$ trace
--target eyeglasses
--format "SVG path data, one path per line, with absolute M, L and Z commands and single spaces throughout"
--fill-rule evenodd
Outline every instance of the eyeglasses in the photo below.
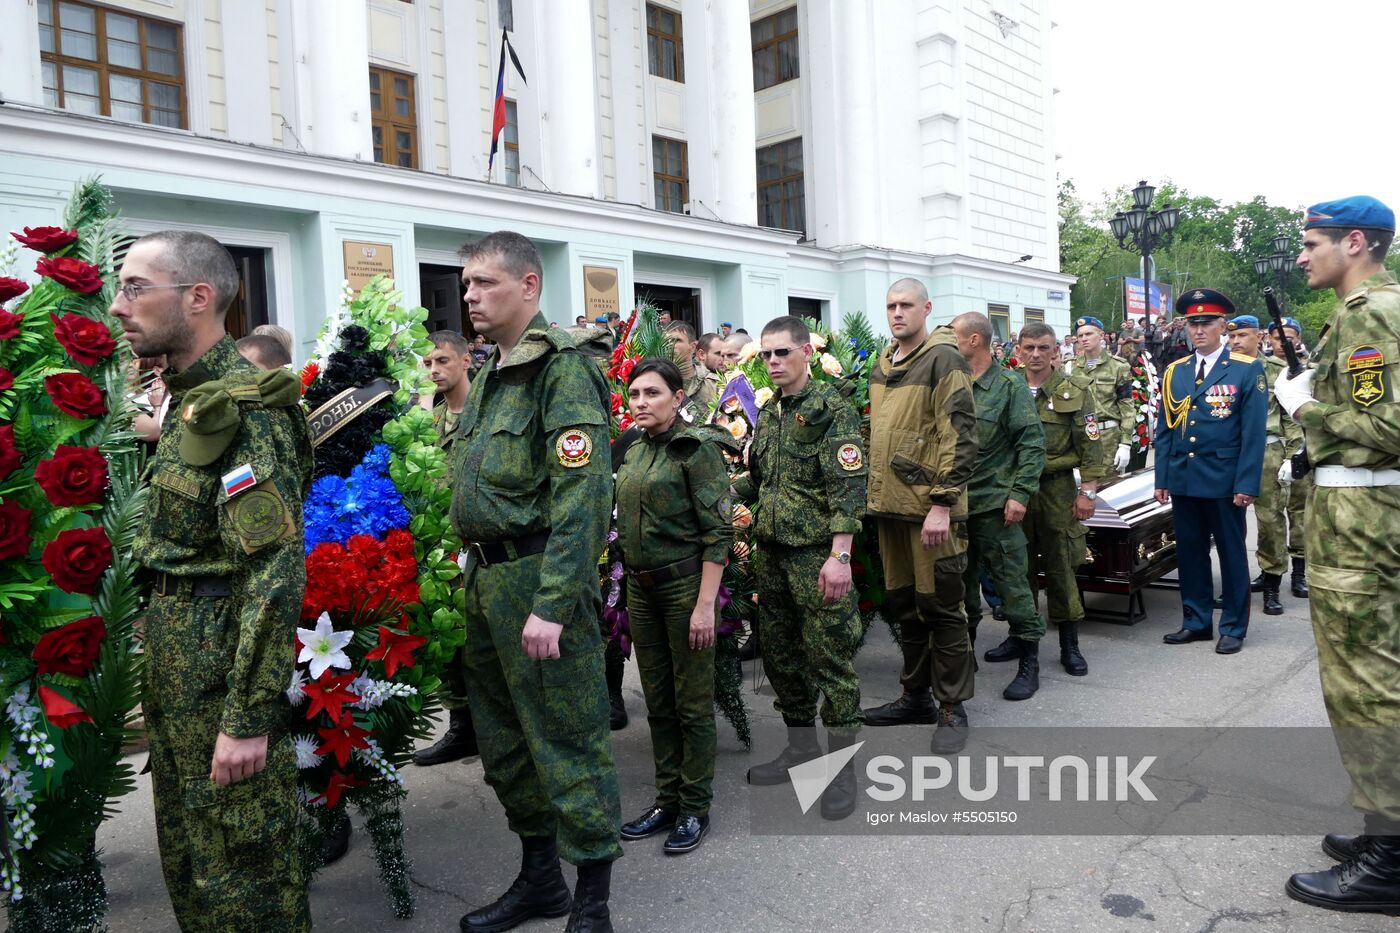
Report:
M 178 288 L 182 289 L 192 287 L 197 283 L 160 285 L 131 283 L 127 283 L 120 286 L 118 290 L 127 301 L 134 302 L 146 291 L 159 289 Z
M 790 347 L 760 350 L 758 354 L 761 359 L 766 362 L 775 357 L 781 359 L 785 358 L 791 353 L 802 348 L 795 346 Z

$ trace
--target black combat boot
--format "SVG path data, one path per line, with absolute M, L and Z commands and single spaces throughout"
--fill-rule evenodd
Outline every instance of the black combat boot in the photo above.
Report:
M 855 759 L 854 755 L 841 769 L 821 794 L 821 814 L 824 819 L 831 820 L 845 819 L 855 810 L 857 796 L 857 787 Z M 828 755 L 849 747 L 857 742 L 857 729 L 842 729 L 840 730 L 828 730 Z
M 1281 615 L 1284 610 L 1279 597 L 1282 578 L 1280 574 L 1263 573 L 1265 580 L 1262 590 L 1263 612 L 1267 615 Z
M 1254 578 L 1251 582 L 1251 592 L 1262 592 L 1267 575 L 1267 572 L 1261 571 L 1259 575 Z
M 1078 622 L 1060 621 L 1058 625 L 1058 630 L 1060 649 L 1060 661 L 1066 672 L 1073 676 L 1085 676 L 1088 672 L 1087 662 L 1080 651 L 1078 640 Z
M 604 652 L 605 662 L 605 672 L 610 710 L 610 731 L 617 731 L 627 727 L 629 720 L 622 693 L 622 686 L 624 670 L 624 660 L 620 647 L 614 642 L 609 642 Z
M 326 834 L 323 852 L 323 866 L 328 866 L 339 860 L 348 852 L 352 831 L 352 826 L 345 807 L 340 807 L 332 829 Z
M 521 870 L 509 889 L 493 903 L 463 916 L 459 922 L 460 929 L 466 933 L 499 933 L 509 930 L 534 917 L 558 917 L 569 913 L 572 900 L 561 870 L 556 843 L 554 837 L 520 837 L 523 849 Z M 603 897 L 606 903 L 606 884 Z
M 1306 570 L 1305 559 L 1301 557 L 1292 557 L 1291 562 L 1291 593 L 1296 598 L 1305 599 L 1309 598 L 1309 588 L 1306 576 Z
M 1321 846 L 1324 853 L 1338 862 L 1345 862 L 1356 858 L 1360 852 L 1369 846 L 1371 837 L 1366 835 L 1326 834 L 1323 839 Z
M 787 723 L 787 747 L 772 761 L 751 767 L 746 775 L 749 784 L 761 786 L 777 785 L 788 781 L 788 770 L 794 766 L 821 756 L 822 751 L 812 720 L 804 723 Z
M 412 760 L 415 765 L 426 767 L 451 762 L 479 754 L 470 709 L 464 708 L 449 710 L 449 723 L 447 731 L 437 743 L 414 753 Z
M 895 700 L 888 703 L 863 710 L 865 724 L 871 726 L 889 726 L 909 724 L 931 724 L 935 721 L 936 709 L 929 688 L 924 688 L 913 692 L 905 691 Z
M 1400 915 L 1400 835 L 1372 835 L 1368 833 L 1369 843 L 1352 858 L 1325 871 L 1295 874 L 1286 883 L 1285 890 L 1290 897 L 1308 904 L 1332 910 Z
M 1000 645 L 985 652 L 982 658 L 989 662 L 1002 662 L 1016 660 L 1021 656 L 1016 637 L 1008 636 Z
M 608 903 L 610 892 L 611 861 L 587 861 L 578 865 L 578 874 L 572 909 L 564 933 L 612 933 L 613 927 L 611 923 Z
M 1004 699 L 1014 701 L 1026 700 L 1033 696 L 1039 688 L 1038 641 L 1030 641 L 1017 638 L 1020 655 L 1018 669 L 1015 677 L 1003 692 Z

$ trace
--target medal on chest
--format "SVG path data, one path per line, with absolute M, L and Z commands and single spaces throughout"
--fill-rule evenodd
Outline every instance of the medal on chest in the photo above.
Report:
M 1230 384 L 1216 384 L 1207 389 L 1205 393 L 1205 399 L 1210 408 L 1210 414 L 1214 417 L 1222 419 L 1230 417 L 1237 397 L 1237 386 Z

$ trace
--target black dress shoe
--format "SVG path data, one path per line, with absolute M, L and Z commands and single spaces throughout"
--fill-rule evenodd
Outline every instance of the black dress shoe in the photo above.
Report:
M 1345 862 L 1355 858 L 1370 845 L 1370 837 L 1366 835 L 1326 834 L 1323 839 L 1321 846 L 1324 853 L 1338 862 Z
M 1212 630 L 1192 630 L 1184 627 L 1176 632 L 1168 634 L 1163 637 L 1164 643 L 1172 645 L 1185 644 L 1198 641 L 1208 641 L 1214 637 Z
M 905 691 L 898 699 L 882 705 L 863 710 L 864 721 L 867 726 L 889 726 L 911 724 L 931 724 L 935 722 L 936 710 L 931 694 L 927 689 L 912 694 Z
M 323 865 L 328 866 L 339 860 L 348 852 L 352 831 L 352 826 L 348 816 L 342 813 L 334 828 L 326 836 L 324 848 Z
M 684 854 L 698 847 L 703 837 L 708 831 L 710 824 L 709 815 L 699 816 L 683 815 L 677 819 L 663 846 L 664 853 L 668 855 Z
M 676 824 L 678 813 L 653 806 L 635 820 L 622 825 L 620 833 L 622 839 L 628 841 L 644 839 L 666 830 Z
M 1221 635 L 1215 649 L 1216 653 L 1224 655 L 1237 653 L 1242 649 L 1243 643 L 1243 638 L 1226 635 Z

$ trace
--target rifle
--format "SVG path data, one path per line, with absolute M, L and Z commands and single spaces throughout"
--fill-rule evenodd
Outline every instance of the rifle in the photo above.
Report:
M 1285 333 L 1282 313 L 1274 289 L 1267 285 L 1262 292 L 1270 315 L 1278 331 L 1285 356 L 1289 379 L 1293 378 L 1303 372 L 1304 367 L 1292 342 Z M 1310 471 L 1311 465 L 1308 455 L 1305 438 L 1303 445 L 1297 453 L 1291 457 L 1293 477 L 1295 481 L 1300 479 Z

